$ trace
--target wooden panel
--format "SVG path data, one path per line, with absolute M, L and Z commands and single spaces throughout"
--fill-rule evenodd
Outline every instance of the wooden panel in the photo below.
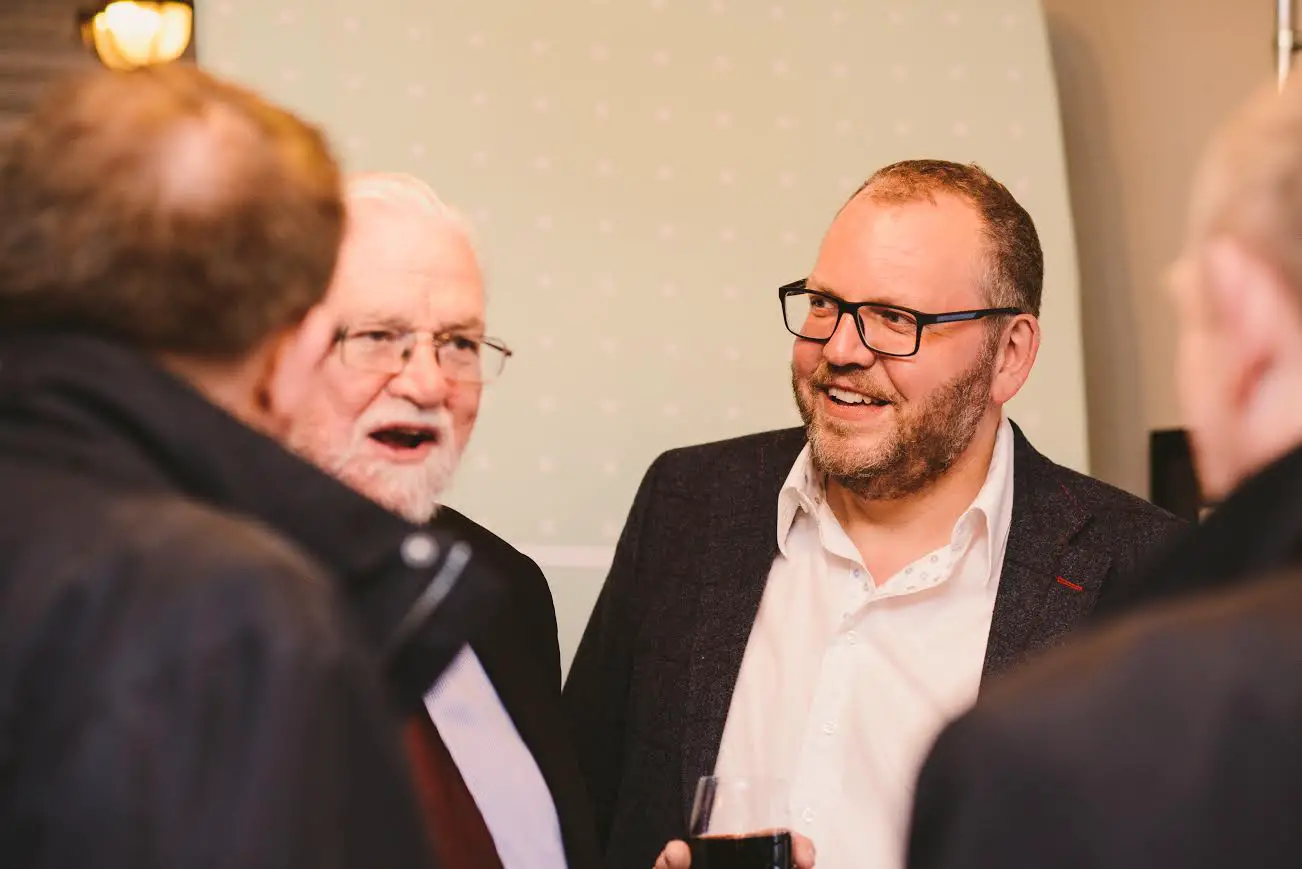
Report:
M 81 44 L 76 25 L 77 9 L 85 5 L 85 0 L 5 0 L 0 5 L 0 128 L 6 127 L 29 108 L 48 82 L 73 71 L 93 66 L 97 61 Z
M 77 11 L 94 6 L 93 0 L 0 0 L 0 133 L 31 107 L 46 85 L 64 75 L 94 67 L 98 63 L 92 51 L 82 44 L 77 25 Z M 184 56 L 193 59 L 194 39 Z

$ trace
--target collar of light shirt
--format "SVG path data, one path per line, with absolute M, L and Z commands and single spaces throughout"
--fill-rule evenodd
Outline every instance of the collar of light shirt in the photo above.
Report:
M 986 479 L 973 502 L 958 519 L 952 531 L 949 550 L 951 557 L 959 556 L 974 537 L 978 523 L 983 523 L 985 534 L 980 536 L 985 548 L 980 555 L 988 569 L 980 572 L 986 584 L 994 581 L 997 573 L 993 567 L 1002 563 L 1011 522 L 1013 479 L 1013 435 L 1010 421 L 1005 414 L 1001 419 Z M 802 511 L 814 518 L 824 545 L 830 550 L 852 560 L 858 560 L 858 553 L 844 551 L 849 540 L 842 541 L 844 534 L 826 501 L 826 478 L 813 464 L 811 447 L 807 444 L 798 456 L 779 493 L 776 532 L 778 548 L 784 557 L 789 557 L 788 539 L 797 515 Z M 886 586 L 901 577 L 893 577 L 881 589 L 886 592 Z M 839 534 L 831 533 L 833 525 Z

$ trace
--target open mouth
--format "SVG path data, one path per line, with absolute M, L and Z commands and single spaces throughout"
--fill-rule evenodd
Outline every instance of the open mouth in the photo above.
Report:
M 860 406 L 884 407 L 892 403 L 884 399 L 872 397 L 859 393 L 835 387 L 827 387 L 825 391 L 831 401 L 837 405 L 849 407 Z
M 417 449 L 427 444 L 437 444 L 439 440 L 439 432 L 435 429 L 419 426 L 394 425 L 378 429 L 369 433 L 370 438 L 385 446 L 395 449 L 404 450 L 412 450 Z

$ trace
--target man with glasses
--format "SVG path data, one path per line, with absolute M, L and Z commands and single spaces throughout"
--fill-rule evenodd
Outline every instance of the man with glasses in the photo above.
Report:
M 554 606 L 546 580 L 534 562 L 470 519 L 440 504 L 475 424 L 483 388 L 502 373 L 511 352 L 503 341 L 486 335 L 483 277 L 465 221 L 420 180 L 405 175 L 376 173 L 352 177 L 344 189 L 349 217 L 338 266 L 322 309 L 337 327 L 334 348 L 324 363 L 323 386 L 296 418 L 289 444 L 354 488 L 411 521 L 445 530 L 470 543 L 475 555 L 509 581 L 510 600 L 496 620 L 474 636 L 424 698 L 424 710 L 407 736 L 426 767 L 421 789 L 444 866 L 550 869 L 596 866 L 590 811 L 560 710 L 560 662 Z
M 804 427 L 668 452 L 654 463 L 642 483 L 564 693 L 593 804 L 607 867 L 682 866 L 690 860 L 683 839 L 692 792 L 700 775 L 779 780 L 793 830 L 813 841 L 820 869 L 891 869 L 902 865 L 912 782 L 930 741 L 946 721 L 972 703 L 984 682 L 1058 640 L 1087 616 L 1099 599 L 1124 587 L 1129 569 L 1180 525 L 1177 520 L 1146 502 L 1055 464 L 1037 452 L 1002 412 L 1031 372 L 1039 345 L 1042 254 L 1032 219 L 1004 187 L 976 166 L 910 160 L 881 169 L 846 203 L 827 232 L 809 277 L 778 289 L 781 314 L 793 336 L 792 386 Z

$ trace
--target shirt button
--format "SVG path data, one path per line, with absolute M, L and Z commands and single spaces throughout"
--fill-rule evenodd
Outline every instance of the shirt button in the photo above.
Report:
M 857 634 L 853 631 L 849 631 L 846 636 L 846 640 L 848 644 L 853 645 L 857 643 Z
M 862 576 L 862 571 L 859 569 L 854 569 L 852 573 L 853 577 L 858 578 Z
M 813 809 L 808 807 L 803 810 L 801 817 L 807 823 L 812 823 L 815 818 L 815 813 Z
M 836 723 L 832 721 L 828 721 L 823 725 L 822 730 L 824 734 L 830 735 L 835 733 L 837 729 Z

